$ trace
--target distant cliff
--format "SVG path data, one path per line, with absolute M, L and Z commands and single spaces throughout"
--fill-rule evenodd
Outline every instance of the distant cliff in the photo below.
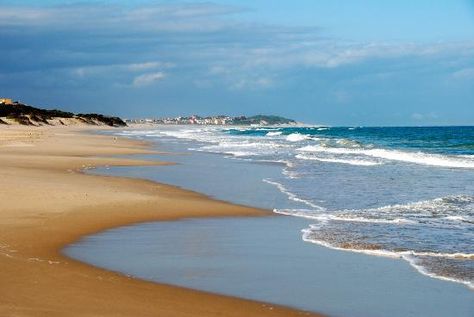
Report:
M 73 125 L 77 124 L 98 125 L 105 125 L 113 127 L 117 127 L 126 126 L 126 123 L 118 117 L 111 117 L 100 114 L 93 113 L 89 114 L 76 114 L 59 110 L 50 110 L 42 109 L 19 103 L 15 103 L 11 104 L 0 104 L 0 124 L 15 124 L 36 126 L 47 125 Z

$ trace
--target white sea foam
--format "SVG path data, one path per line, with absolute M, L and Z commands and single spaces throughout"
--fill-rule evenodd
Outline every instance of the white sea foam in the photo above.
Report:
M 309 139 L 309 136 L 307 135 L 302 134 L 298 133 L 292 133 L 286 137 L 286 140 L 290 142 L 297 142 L 307 140 Z
M 420 273 L 429 277 L 452 282 L 463 284 L 474 290 L 474 282 L 457 278 L 448 277 L 432 273 L 425 267 L 419 264 L 420 260 L 416 256 L 423 256 L 423 254 L 416 254 L 415 252 L 411 251 L 396 252 L 382 249 L 377 250 L 365 249 L 349 249 L 335 246 L 325 241 L 311 238 L 312 230 L 319 228 L 311 224 L 310 228 L 302 230 L 302 239 L 303 241 L 315 244 L 335 250 L 351 252 L 365 254 L 373 256 L 379 256 L 391 258 L 400 258 L 405 260 Z M 445 257 L 453 258 L 452 254 L 436 254 L 428 256 Z M 472 255 L 470 255 L 468 259 L 472 259 Z
M 299 174 L 296 172 L 289 169 L 294 168 L 295 164 L 290 160 L 275 160 L 259 159 L 258 162 L 262 162 L 277 163 L 284 164 L 285 166 L 282 170 L 282 174 L 286 176 L 290 179 L 295 179 L 299 178 Z
M 313 230 L 320 228 L 316 225 L 310 225 L 310 227 L 306 229 L 302 229 L 301 232 L 303 233 L 302 238 L 303 241 L 308 242 L 326 247 L 331 249 L 350 252 L 367 254 L 370 255 L 387 257 L 394 258 L 399 258 L 402 256 L 396 252 L 380 249 L 375 250 L 371 249 L 353 249 L 338 247 L 328 242 L 321 240 L 314 239 L 311 237 Z
M 407 225 L 411 228 L 415 228 L 426 239 L 423 230 L 432 230 L 429 228 L 454 228 L 465 230 L 458 233 L 470 234 L 468 224 L 461 226 L 454 223 L 459 222 L 465 222 L 470 219 L 474 202 L 474 196 L 464 195 L 454 195 L 411 203 L 385 206 L 371 209 L 331 211 L 294 209 L 290 210 L 284 210 L 274 209 L 275 213 L 312 219 L 318 222 L 303 230 L 303 240 L 323 246 L 334 249 L 385 257 L 401 258 L 407 261 L 421 273 L 434 278 L 465 284 L 474 289 L 472 280 L 467 280 L 462 277 L 450 274 L 438 273 L 433 267 L 436 263 L 435 258 L 445 259 L 450 261 L 459 260 L 470 261 L 474 260 L 474 253 L 458 251 L 453 252 L 439 251 L 425 251 L 424 249 L 433 247 L 433 242 L 427 241 L 426 246 L 418 244 L 419 250 L 409 250 L 410 245 L 398 245 L 391 242 L 385 243 L 386 237 L 379 241 L 376 233 L 375 240 L 371 240 L 370 232 L 365 232 L 363 223 L 384 224 L 388 226 L 402 226 Z M 340 244 L 352 236 L 350 228 L 355 228 L 353 239 L 354 247 L 349 243 Z M 396 229 L 388 227 L 382 232 L 403 232 L 403 227 Z M 344 227 L 343 222 L 360 223 L 359 227 Z M 364 242 L 381 245 L 380 250 L 365 246 Z M 362 244 L 357 245 L 361 233 L 365 237 Z M 445 250 L 456 250 L 456 244 Z M 342 234 L 342 240 L 336 237 Z M 424 263 L 419 259 L 425 258 Z M 410 229 L 411 236 L 414 229 Z M 464 244 L 468 243 L 466 239 Z
M 254 152 L 246 151 L 241 150 L 233 148 L 221 148 L 217 146 L 216 147 L 212 146 L 203 146 L 205 147 L 197 148 L 188 148 L 188 150 L 196 151 L 201 152 L 205 152 L 221 154 L 230 155 L 225 157 L 239 157 L 254 156 L 255 154 Z
M 424 223 L 438 223 L 442 221 L 458 221 L 471 222 L 472 217 L 468 215 L 474 206 L 474 196 L 464 195 L 452 195 L 443 197 L 404 204 L 400 204 L 390 205 L 372 209 L 363 210 L 362 212 L 382 217 L 386 215 L 399 215 L 414 219 L 418 219 L 421 215 Z M 354 210 L 349 210 L 345 212 L 358 212 Z
M 346 164 L 357 166 L 373 166 L 380 165 L 383 163 L 379 162 L 372 161 L 357 159 L 345 159 L 329 158 L 325 158 L 312 155 L 297 154 L 295 157 L 302 160 L 313 160 L 323 162 Z
M 288 178 L 289 179 L 298 179 L 300 178 L 300 174 L 294 171 L 290 170 L 287 168 L 286 168 L 282 170 L 282 174 Z
M 415 221 L 403 218 L 386 219 L 370 218 L 359 216 L 353 216 L 349 215 L 345 215 L 338 216 L 334 215 L 326 215 L 327 218 L 331 220 L 338 221 L 354 222 L 371 223 L 375 223 L 396 224 L 413 224 L 417 222 Z
M 155 137 L 160 135 L 159 131 L 157 130 L 124 130 L 117 133 L 113 133 L 116 135 L 129 137 L 132 136 L 142 136 Z
M 466 246 L 466 239 L 444 237 L 443 242 L 429 241 L 430 245 L 423 247 L 424 239 L 439 229 L 438 237 L 445 233 L 451 234 L 451 230 L 469 235 L 469 227 L 473 222 L 474 197 L 464 195 L 450 196 L 403 204 L 389 205 L 377 208 L 329 211 L 323 207 L 316 205 L 317 201 L 311 193 L 307 196 L 293 189 L 293 178 L 303 178 L 295 182 L 304 182 L 308 164 L 304 164 L 304 160 L 312 160 L 331 163 L 365 166 L 375 166 L 395 161 L 426 165 L 459 168 L 474 168 L 474 155 L 445 155 L 382 149 L 375 149 L 346 138 L 321 138 L 300 133 L 294 133 L 284 137 L 280 129 L 261 129 L 267 137 L 248 135 L 236 135 L 232 133 L 222 133 L 222 129 L 212 127 L 180 128 L 179 130 L 173 128 L 163 130 L 123 131 L 121 135 L 152 138 L 166 136 L 197 141 L 195 150 L 227 154 L 235 159 L 280 162 L 287 166 L 281 170 L 287 179 L 288 187 L 278 182 L 267 179 L 263 181 L 276 187 L 291 200 L 302 204 L 303 208 L 310 209 L 275 210 L 276 213 L 313 219 L 315 223 L 303 231 L 303 240 L 330 248 L 373 255 L 404 259 L 421 273 L 435 278 L 462 283 L 472 287 L 472 282 L 462 280 L 463 275 L 450 272 L 453 276 L 460 275 L 459 279 L 432 273 L 433 266 L 425 264 L 435 263 L 430 258 L 441 263 L 474 260 L 473 249 L 455 246 L 460 241 Z M 409 233 L 411 241 L 400 241 L 398 235 Z M 371 249 L 370 243 L 380 245 L 382 249 Z M 354 249 L 347 249 L 352 246 L 341 242 L 350 242 L 354 239 Z M 341 235 L 338 241 L 329 235 L 333 233 Z M 356 245 L 360 236 L 367 244 Z M 302 144 L 310 142 L 315 145 L 302 147 Z M 414 232 L 421 232 L 422 236 L 413 236 Z M 437 249 L 441 252 L 424 252 Z M 381 231 L 383 238 L 377 236 Z M 370 169 L 376 173 L 379 169 Z M 454 247 L 448 244 L 454 241 Z M 433 271 L 439 272 L 436 267 Z
M 225 141 L 216 140 L 214 144 L 206 145 L 199 148 L 194 148 L 193 150 L 216 153 L 231 154 L 235 154 L 235 156 L 251 156 L 268 155 L 272 155 L 276 153 L 282 149 L 286 149 L 287 145 L 273 142 L 257 142 L 259 141 L 252 142 L 248 140 L 240 139 L 229 139 Z
M 261 128 L 251 129 L 250 130 L 261 131 L 274 131 L 278 130 L 278 128 L 264 127 L 266 128 Z M 245 129 L 242 131 L 249 131 L 249 130 L 249 129 Z
M 320 212 L 326 210 L 322 207 L 319 207 L 317 211 L 310 209 L 290 209 L 292 210 L 284 209 L 273 209 L 273 212 L 279 214 L 289 216 L 295 216 L 303 218 L 316 220 L 321 221 L 323 222 L 328 220 L 328 218 L 321 216 Z M 267 180 L 264 180 L 265 182 L 276 185 L 278 183 L 271 182 Z
M 363 149 L 341 148 L 334 148 L 317 145 L 309 145 L 296 150 L 300 152 L 327 153 L 345 155 L 361 155 L 388 160 L 405 162 L 417 164 L 435 166 L 455 168 L 474 168 L 474 157 L 470 156 L 470 158 L 451 155 L 430 154 L 421 152 L 407 152 L 395 150 L 377 149 Z
M 216 145 L 212 145 L 208 146 L 208 148 L 224 149 L 231 148 L 258 148 L 263 146 L 266 147 L 274 147 L 274 143 L 263 143 L 243 141 L 244 142 L 220 142 Z M 206 147 L 202 147 L 205 148 L 207 148 Z
M 420 260 L 415 256 L 405 255 L 400 256 L 405 260 L 420 273 L 424 275 L 429 277 L 434 278 L 441 280 L 458 283 L 463 284 L 470 288 L 470 289 L 474 290 L 474 282 L 472 281 L 464 280 L 457 278 L 448 277 L 432 273 L 425 267 L 419 264 Z
M 371 223 L 399 224 L 412 224 L 416 223 L 415 221 L 403 218 L 386 219 L 380 218 L 372 218 L 366 217 L 347 214 L 328 213 L 324 213 L 305 210 L 298 209 L 288 210 L 274 209 L 275 213 L 291 216 L 295 216 L 310 219 L 317 220 L 321 222 L 336 221 L 354 222 Z
M 337 144 L 344 147 L 355 148 L 361 148 L 362 146 L 363 145 L 359 142 L 353 140 L 345 139 L 338 139 L 337 141 L 336 139 L 336 144 Z
M 388 205 L 376 208 L 364 209 L 356 209 L 334 210 L 329 213 L 314 213 L 298 210 L 288 210 L 284 211 L 278 210 L 275 212 L 312 219 L 320 221 L 330 221 L 328 220 L 355 222 L 380 223 L 395 224 L 414 224 L 422 221 L 425 225 L 441 223 L 445 220 L 457 222 L 471 222 L 472 218 L 469 214 L 474 206 L 474 196 L 460 195 L 453 195 L 444 197 L 403 204 Z
M 271 131 L 267 133 L 266 136 L 278 136 L 282 134 L 282 132 L 280 131 Z
M 443 218 L 446 220 L 453 221 L 464 222 L 474 224 L 474 217 L 466 216 L 461 216 L 457 215 L 459 216 L 448 216 Z
M 254 154 L 255 153 L 240 151 L 226 151 L 225 154 L 229 154 L 236 157 L 253 156 Z
M 411 251 L 401 251 L 396 253 L 406 256 L 421 256 L 438 257 L 442 258 L 461 259 L 465 259 L 474 260 L 474 254 L 472 253 L 465 253 L 459 252 L 451 253 L 447 253 L 439 252 L 441 253 L 433 252 L 423 252 L 415 251 L 409 250 Z
M 192 140 L 204 142 L 209 142 L 213 143 L 213 138 L 208 135 L 209 131 L 210 130 L 204 129 L 184 129 L 182 130 L 161 130 L 158 132 L 162 135 L 169 136 L 174 138 Z
M 299 197 L 293 193 L 287 190 L 285 186 L 277 182 L 267 179 L 263 179 L 263 182 L 270 184 L 276 187 L 283 193 L 291 200 L 305 204 L 308 206 L 318 210 L 324 210 L 324 208 L 313 203 L 307 200 L 303 199 Z

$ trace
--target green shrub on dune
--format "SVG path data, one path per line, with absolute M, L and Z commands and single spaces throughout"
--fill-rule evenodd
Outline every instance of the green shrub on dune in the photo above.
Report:
M 0 117 L 6 117 L 7 119 L 11 119 L 22 125 L 51 124 L 48 120 L 59 119 L 70 119 L 74 118 L 86 124 L 95 125 L 103 124 L 114 127 L 119 126 L 126 126 L 126 123 L 118 117 L 111 117 L 100 114 L 76 114 L 55 109 L 51 110 L 37 108 L 27 105 L 19 103 L 15 103 L 13 104 L 0 106 Z M 0 119 L 0 124 L 8 124 L 5 121 Z M 64 122 L 60 120 L 60 124 L 64 125 Z

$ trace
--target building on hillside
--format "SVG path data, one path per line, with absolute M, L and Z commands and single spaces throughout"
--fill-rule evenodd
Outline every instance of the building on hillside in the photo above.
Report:
M 0 104 L 9 105 L 13 104 L 13 100 L 9 98 L 0 98 Z

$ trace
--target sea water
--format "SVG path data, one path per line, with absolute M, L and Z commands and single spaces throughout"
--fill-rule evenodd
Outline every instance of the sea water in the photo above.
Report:
M 261 179 L 263 188 L 265 184 L 273 186 L 286 195 L 286 201 L 266 200 L 264 207 L 273 209 L 275 213 L 306 218 L 313 221 L 302 233 L 302 239 L 307 242 L 342 250 L 404 259 L 421 273 L 436 278 L 462 283 L 472 288 L 474 281 L 474 127 L 383 127 L 379 128 L 349 127 L 338 128 L 322 127 L 177 127 L 163 126 L 158 129 L 143 131 L 122 131 L 122 135 L 140 136 L 152 139 L 156 138 L 166 142 L 181 140 L 192 151 L 221 154 L 231 160 L 279 164 L 281 172 Z M 233 201 L 244 189 L 232 190 L 221 198 Z M 249 201 L 238 201 L 253 205 L 260 200 L 250 196 Z M 264 168 L 263 164 L 259 167 L 252 166 L 254 174 Z M 206 164 L 207 168 L 212 168 L 212 164 Z
M 308 225 L 307 219 L 295 217 L 266 217 L 203 219 L 192 219 L 168 222 L 155 222 L 112 229 L 83 239 L 66 250 L 67 255 L 97 266 L 124 273 L 137 278 L 265 302 L 270 306 L 277 304 L 323 313 L 329 316 L 354 317 L 443 317 L 447 316 L 470 317 L 474 312 L 474 296 L 472 291 L 459 284 L 442 281 L 420 274 L 403 260 L 339 251 L 301 241 L 300 229 Z
M 442 128 L 355 128 L 289 127 L 183 127 L 161 126 L 155 129 L 122 131 L 117 134 L 158 142 L 158 149 L 176 153 L 150 157 L 179 163 L 175 166 L 114 168 L 96 172 L 152 179 L 198 191 L 223 200 L 270 209 L 287 216 L 258 219 L 211 219 L 158 223 L 121 228 L 87 238 L 65 250 L 70 255 L 90 263 L 146 279 L 323 312 L 335 316 L 469 316 L 474 313 L 473 272 L 473 232 L 474 128 L 464 127 Z

